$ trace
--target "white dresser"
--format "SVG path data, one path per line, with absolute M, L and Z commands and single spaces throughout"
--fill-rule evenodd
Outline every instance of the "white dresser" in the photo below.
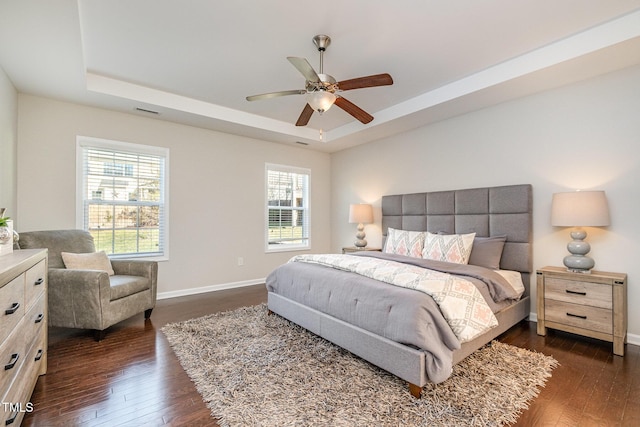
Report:
M 0 256 L 0 359 L 4 368 L 0 368 L 0 386 L 2 425 L 20 425 L 25 414 L 34 410 L 33 404 L 29 400 L 39 376 L 46 373 L 47 337 L 47 249 L 34 249 L 32 250 L 17 250 L 12 253 Z

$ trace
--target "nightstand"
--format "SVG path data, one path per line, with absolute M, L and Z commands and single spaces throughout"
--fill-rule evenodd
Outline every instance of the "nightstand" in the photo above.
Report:
M 550 328 L 612 342 L 614 354 L 624 356 L 624 347 L 627 331 L 627 274 L 597 271 L 593 270 L 590 274 L 569 272 L 564 267 L 545 267 L 537 271 L 537 334 L 546 336 L 546 328 Z
M 344 254 L 356 252 L 365 251 L 381 251 L 381 249 L 379 248 L 367 247 L 361 248 L 353 246 L 351 247 L 343 247 L 342 249 L 342 253 Z

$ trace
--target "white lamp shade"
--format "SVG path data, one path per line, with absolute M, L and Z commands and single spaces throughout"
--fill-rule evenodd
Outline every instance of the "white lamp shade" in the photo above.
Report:
M 373 215 L 372 206 L 368 204 L 351 204 L 349 211 L 349 223 L 373 223 Z
M 333 93 L 326 91 L 322 90 L 320 91 L 315 91 L 307 94 L 307 101 L 310 106 L 316 111 L 321 113 L 328 110 L 332 106 L 336 99 L 336 97 Z
M 606 226 L 610 225 L 610 218 L 608 205 L 605 193 L 604 191 L 578 191 L 574 192 L 553 193 L 551 215 L 551 224 L 554 226 L 579 227 L 586 226 Z

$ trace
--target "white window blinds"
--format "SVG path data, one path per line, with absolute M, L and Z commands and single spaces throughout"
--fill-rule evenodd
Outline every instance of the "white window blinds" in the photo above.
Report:
M 310 179 L 310 170 L 281 165 L 266 164 L 266 251 L 275 251 L 308 249 L 310 245 L 309 183 Z
M 111 255 L 166 256 L 167 215 L 166 196 L 166 171 L 168 156 L 168 150 L 134 144 L 79 138 L 80 196 L 82 223 L 83 228 L 91 233 L 98 251 L 103 250 Z

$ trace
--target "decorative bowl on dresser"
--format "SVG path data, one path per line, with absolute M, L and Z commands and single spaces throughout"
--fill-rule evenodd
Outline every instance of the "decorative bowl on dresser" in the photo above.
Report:
M 614 355 L 624 356 L 624 348 L 627 332 L 627 274 L 606 272 L 592 270 L 590 274 L 570 272 L 561 267 L 545 267 L 537 271 L 537 334 L 546 336 L 546 329 L 550 328 L 612 342 Z
M 47 343 L 47 249 L 34 249 L 30 250 L 19 250 L 0 256 L 0 306 L 2 319 L 0 323 L 0 357 L 5 368 L 0 371 L 0 395 L 2 399 L 2 425 L 20 425 L 25 413 L 34 409 L 29 400 L 39 376 L 46 373 L 47 365 L 46 359 Z

